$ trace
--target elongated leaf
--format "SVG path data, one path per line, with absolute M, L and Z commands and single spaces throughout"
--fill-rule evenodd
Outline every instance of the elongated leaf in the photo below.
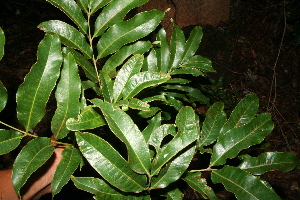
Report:
M 146 111 L 150 111 L 150 105 L 138 99 L 132 98 L 133 99 L 129 99 L 129 103 L 128 106 L 133 109 L 141 110 Z
M 88 7 L 89 5 L 90 0 L 77 0 L 77 4 L 80 8 L 81 9 L 86 13 L 90 12 L 89 11 Z
M 194 55 L 198 48 L 201 41 L 203 35 L 202 28 L 198 26 L 196 26 L 192 31 L 190 34 L 189 38 L 186 43 L 185 48 L 184 55 L 182 61 L 183 63 L 188 62 L 189 59 Z
M 170 66 L 168 70 L 173 70 L 177 68 L 182 61 L 184 55 L 185 47 L 185 37 L 183 32 L 179 27 L 178 25 L 174 25 L 173 27 L 173 31 L 172 36 L 170 43 L 170 52 L 171 50 L 170 59 Z
M 5 36 L 4 32 L 0 26 L 0 60 L 1 60 L 4 54 L 4 48 L 5 40 Z
M 21 140 L 23 136 L 23 134 L 19 132 L 11 130 L 0 130 L 0 155 L 6 154 L 14 149 L 19 145 Z
M 154 48 L 152 48 L 148 56 L 144 59 L 144 63 L 142 69 L 143 67 L 143 71 L 158 72 L 159 72 L 158 66 L 157 65 L 157 61 L 156 52 Z
M 234 193 L 238 200 L 251 199 L 259 199 L 263 200 L 266 199 L 279 200 L 281 199 L 274 191 L 269 184 L 261 180 L 254 176 L 250 175 L 245 171 L 238 168 L 233 167 L 229 166 L 224 166 L 224 168 L 220 170 L 213 170 L 211 176 L 213 183 L 221 182 L 229 192 L 230 191 Z
M 7 101 L 8 96 L 7 95 L 7 91 L 5 87 L 1 81 L 0 82 L 0 112 L 5 108 Z
M 187 63 L 183 63 L 181 66 L 181 67 L 185 67 L 196 68 L 204 72 L 215 72 L 217 71 L 212 68 L 212 62 L 208 59 L 198 55 L 192 56 L 189 60 L 185 61 Z
M 88 8 L 91 10 L 89 11 L 92 15 L 94 13 L 101 8 L 109 3 L 112 0 L 89 0 Z
M 68 146 L 63 150 L 62 155 L 62 159 L 58 165 L 54 175 L 52 184 L 51 185 L 52 196 L 53 196 L 60 192 L 63 186 L 69 181 L 71 176 L 74 172 L 78 166 L 81 161 L 81 155 L 78 149 L 74 148 L 75 147 Z
M 186 170 L 188 167 L 194 155 L 196 146 L 193 145 L 187 149 L 179 155 L 173 160 L 172 160 L 170 164 L 160 171 L 159 175 L 152 178 L 151 188 L 164 188 L 168 186 L 170 184 L 178 180 Z
M 184 195 L 178 188 L 175 188 L 171 190 L 166 192 L 166 194 L 161 195 L 167 197 L 167 199 L 165 200 L 182 200 Z
M 264 137 L 272 131 L 273 127 L 273 123 L 270 118 L 271 117 L 269 113 L 265 113 L 259 115 L 255 118 L 249 123 L 243 126 L 228 131 L 226 135 L 220 138 L 218 142 L 214 146 L 210 166 L 215 166 L 224 164 L 226 162 L 226 158 L 233 158 L 243 149 L 245 149 L 252 145 L 261 143 Z
M 164 13 L 160 11 L 156 10 L 145 12 L 138 14 L 130 20 L 120 22 L 111 27 L 100 39 L 97 45 L 98 54 L 98 58 L 102 58 L 116 51 L 126 44 L 137 40 L 147 35 L 153 31 L 164 17 Z
M 75 117 L 79 114 L 80 108 L 79 98 L 81 93 L 81 82 L 80 78 L 78 74 L 78 68 L 75 61 L 73 55 L 69 53 L 64 59 L 63 66 L 59 83 L 57 84 L 57 88 L 55 94 L 56 99 L 57 103 L 57 108 L 51 122 L 51 129 L 56 139 L 60 139 L 65 137 L 70 131 L 66 128 L 66 121 L 70 118 Z
M 285 172 L 287 172 L 293 169 L 296 165 L 300 163 L 296 156 L 290 153 L 286 152 L 283 153 L 279 152 L 266 152 L 257 157 L 246 157 L 240 165 L 238 166 L 239 168 L 251 173 L 252 174 L 256 175 L 260 175 L 268 171 L 277 170 L 281 170 Z
M 151 165 L 153 165 L 151 173 L 154 175 L 158 174 L 159 171 L 164 164 L 165 164 L 183 149 L 196 140 L 199 135 L 200 132 L 197 118 L 192 108 L 190 107 L 183 107 L 179 112 L 176 118 L 176 124 L 179 130 L 179 131 L 175 136 L 165 147 L 157 156 L 156 161 Z
M 73 118 L 68 119 L 66 123 L 67 128 L 74 131 L 77 130 L 82 130 L 93 129 L 101 126 L 106 125 L 105 119 L 103 117 L 100 113 L 95 110 L 97 109 L 91 106 L 86 106 L 81 112 L 77 120 Z
M 113 92 L 113 82 L 107 73 L 105 73 L 102 71 L 100 72 L 101 88 L 103 93 L 104 99 L 104 100 L 108 102 L 112 102 Z
M 157 40 L 161 42 L 157 45 L 159 47 L 156 49 L 157 63 L 159 71 L 163 73 L 167 73 L 168 71 L 170 60 L 170 52 L 167 40 L 166 33 L 164 29 L 165 28 L 161 28 L 157 34 Z
M 200 70 L 193 68 L 186 68 L 188 67 L 184 68 L 176 69 L 171 73 L 172 75 L 179 74 L 192 74 L 194 76 L 204 75 L 203 72 L 200 71 Z
M 122 93 L 123 95 L 123 99 L 129 99 L 133 97 L 138 94 L 141 90 L 145 89 L 145 88 L 160 84 L 161 84 L 165 82 L 170 79 L 170 75 L 168 74 L 163 74 L 151 72 L 141 72 L 139 73 L 134 75 L 127 81 Z
M 12 180 L 15 190 L 19 196 L 20 190 L 32 173 L 34 172 L 50 158 L 54 150 L 54 146 L 50 143 L 50 139 L 48 138 L 43 137 L 39 137 L 35 139 L 30 141 L 21 151 L 18 155 L 13 165 L 12 178 Z
M 207 145 L 212 144 L 218 137 L 221 129 L 226 120 L 226 115 L 223 110 L 225 106 L 221 103 L 214 103 L 207 112 L 205 120 L 202 127 L 201 136 L 198 143 L 198 147 L 202 148 Z
M 138 173 L 144 174 L 149 174 L 150 164 L 150 156 L 148 146 L 146 143 L 145 139 L 140 131 L 137 126 L 132 120 L 129 115 L 128 115 L 123 111 L 119 109 L 115 108 L 109 103 L 104 102 L 99 99 L 94 99 L 90 101 L 99 107 L 100 107 L 110 128 L 119 139 L 123 141 L 126 145 L 128 152 L 128 161 L 131 168 Z
M 130 168 L 128 164 L 115 149 L 112 148 L 111 145 L 101 138 L 89 133 L 83 133 L 77 132 L 76 135 L 77 142 L 80 148 L 80 150 L 93 168 L 105 179 L 111 184 L 121 190 L 127 192 L 138 192 L 142 191 L 146 183 L 146 177 L 143 175 L 139 175 L 133 172 Z
M 137 41 L 137 42 L 131 45 L 125 46 L 123 47 L 119 50 L 107 60 L 105 64 L 102 69 L 103 72 L 108 73 L 114 70 L 126 60 L 130 55 L 135 54 L 142 54 L 148 51 L 152 45 L 151 44 L 149 41 Z
M 74 48 L 80 50 L 89 60 L 92 56 L 93 52 L 91 47 L 86 41 L 86 37 L 76 29 L 70 25 L 64 22 L 57 20 L 51 20 L 42 23 L 38 25 L 39 26 L 37 27 L 46 32 L 55 33 L 59 35 L 62 43 L 71 48 Z
M 144 57 L 141 55 L 136 55 L 129 59 L 119 71 L 114 83 L 113 90 L 113 95 L 114 103 L 120 99 L 121 98 L 121 94 L 126 84 L 131 77 L 136 74 L 140 72 L 143 62 Z
M 161 110 L 160 108 L 156 107 L 150 107 L 150 111 L 141 111 L 137 114 L 143 118 L 146 118 L 154 116 L 157 112 Z
M 229 119 L 224 125 L 221 130 L 220 135 L 220 136 L 224 136 L 227 132 L 228 131 L 232 129 L 243 125 L 251 121 L 257 113 L 259 104 L 259 100 L 256 95 L 252 94 L 247 96 L 242 100 L 241 100 L 232 112 Z
M 207 185 L 207 182 L 205 178 L 201 178 L 201 172 L 199 172 L 193 173 L 189 172 L 184 175 L 183 180 L 193 189 L 197 191 L 201 194 L 203 198 L 208 199 L 214 200 L 218 199 L 214 192 L 212 188 Z
M 161 124 L 161 113 L 158 113 L 158 114 L 154 116 L 151 120 L 148 121 L 148 125 L 142 132 L 143 135 L 147 143 L 149 142 L 150 137 L 154 130 L 158 128 Z
M 87 21 L 84 17 L 80 9 L 74 0 L 70 0 L 66 1 L 62 0 L 46 0 L 49 2 L 53 5 L 57 7 L 65 13 L 79 28 L 81 32 L 85 34 L 87 33 L 88 25 Z
M 18 90 L 16 99 L 17 103 L 17 115 L 20 122 L 25 128 L 26 132 L 27 131 L 31 130 L 43 117 L 45 113 L 45 106 L 47 102 L 51 92 L 54 87 L 59 76 L 59 72 L 62 61 L 61 48 L 61 44 L 58 36 L 54 35 L 50 35 L 46 34 L 45 38 L 43 40 L 39 45 L 37 55 L 37 61 L 32 67 L 30 73 L 26 75 L 24 82 L 19 88 Z

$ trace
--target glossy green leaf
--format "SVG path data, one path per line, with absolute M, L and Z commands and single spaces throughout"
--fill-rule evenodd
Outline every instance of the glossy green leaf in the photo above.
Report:
M 129 99 L 133 97 L 139 93 L 141 91 L 146 88 L 156 85 L 161 84 L 165 82 L 170 79 L 170 75 L 168 74 L 163 74 L 151 72 L 141 72 L 139 73 L 134 75 L 127 81 L 125 86 L 122 92 L 123 96 L 123 99 Z
M 65 13 L 79 28 L 82 33 L 85 34 L 87 33 L 88 25 L 87 21 L 84 17 L 81 11 L 81 10 L 74 0 L 67 0 L 69 1 L 61 0 L 46 0 L 49 2 L 53 5 L 55 6 Z
M 164 188 L 168 186 L 170 184 L 178 180 L 186 170 L 188 167 L 194 155 L 196 146 L 192 146 L 185 150 L 173 159 L 166 167 L 162 169 L 158 175 L 153 177 L 151 183 L 151 188 L 155 189 L 156 188 Z
M 203 148 L 203 146 L 209 145 L 216 141 L 219 135 L 219 133 L 222 127 L 226 120 L 226 115 L 223 110 L 224 108 L 224 104 L 222 103 L 214 103 L 209 109 L 206 114 L 206 117 L 202 127 L 200 138 L 197 144 L 198 147 Z
M 183 149 L 193 142 L 198 138 L 200 132 L 198 122 L 198 120 L 192 108 L 190 107 L 183 107 L 179 112 L 176 118 L 176 126 L 177 126 L 179 130 L 177 134 L 175 136 L 164 148 L 157 156 L 156 161 L 151 165 L 153 165 L 152 169 L 151 174 L 156 175 L 160 170 L 163 165 L 164 165 Z
M 183 179 L 191 188 L 195 190 L 201 194 L 203 198 L 207 199 L 214 200 L 218 199 L 214 192 L 212 188 L 207 185 L 207 182 L 205 178 L 201 178 L 201 172 L 199 172 L 193 173 L 189 172 L 184 175 Z
M 144 57 L 141 55 L 135 55 L 127 61 L 124 65 L 119 71 L 117 76 L 116 77 L 113 88 L 113 95 L 114 103 L 120 99 L 121 98 L 121 94 L 126 84 L 131 77 L 136 74 L 140 72 L 143 62 Z
M 255 118 L 249 123 L 243 126 L 229 130 L 224 136 L 220 138 L 213 148 L 213 153 L 211 159 L 210 166 L 215 166 L 224 164 L 226 162 L 226 158 L 232 158 L 236 157 L 239 152 L 243 149 L 245 149 L 253 145 L 258 144 L 263 141 L 264 137 L 272 131 L 273 127 L 273 123 L 271 119 L 270 113 L 265 113 L 259 115 Z
M 179 26 L 175 24 L 173 27 L 172 38 L 171 36 L 170 47 L 170 52 L 171 50 L 170 59 L 170 66 L 168 70 L 172 71 L 173 70 L 177 68 L 178 68 L 179 64 L 181 64 L 184 55 L 185 47 L 185 37 L 183 32 L 179 27 Z
M 17 106 L 17 116 L 20 122 L 25 128 L 26 132 L 30 130 L 44 117 L 45 111 L 45 107 L 51 92 L 55 86 L 57 80 L 59 76 L 60 70 L 60 66 L 62 62 L 61 48 L 61 44 L 59 39 L 57 35 L 50 35 L 46 34 L 45 38 L 43 40 L 39 45 L 37 55 L 37 61 L 32 67 L 30 72 L 26 76 L 23 84 L 19 88 L 16 96 Z
M 152 45 L 151 44 L 149 41 L 138 41 L 131 45 L 125 46 L 124 46 L 108 59 L 102 69 L 103 72 L 108 73 L 114 70 L 126 60 L 130 55 L 135 54 L 142 54 L 148 51 Z
M 92 106 L 86 106 L 81 112 L 77 120 L 73 118 L 68 119 L 66 123 L 67 128 L 74 131 L 77 130 L 82 130 L 93 129 L 101 126 L 106 125 L 106 123 L 104 118 L 100 113 L 100 109 L 98 112 L 97 109 Z
M 184 63 L 188 62 L 190 58 L 194 55 L 198 48 L 201 41 L 203 35 L 202 28 L 198 26 L 196 26 L 192 31 L 185 45 L 185 49 L 182 61 Z
M 154 48 L 152 48 L 148 56 L 144 59 L 143 68 L 142 66 L 143 71 L 157 72 L 161 71 L 158 69 L 157 62 L 156 52 Z
M 76 137 L 80 150 L 84 156 L 88 161 L 93 168 L 106 180 L 111 184 L 121 190 L 127 192 L 141 192 L 146 184 L 146 177 L 143 175 L 139 175 L 132 171 L 127 162 L 111 145 L 101 138 L 92 134 L 88 133 L 83 133 L 77 132 Z
M 192 74 L 193 76 L 197 76 L 204 75 L 203 72 L 200 71 L 200 70 L 193 68 L 179 68 L 181 69 L 176 69 L 171 72 L 171 75 L 180 74 Z
M 159 71 L 163 73 L 167 73 L 168 71 L 170 60 L 170 52 L 167 40 L 166 33 L 164 29 L 165 28 L 161 28 L 158 32 L 156 36 L 157 37 L 157 41 L 160 41 L 156 49 L 157 63 Z
M 268 171 L 277 170 L 281 170 L 285 172 L 287 172 L 291 170 L 297 165 L 300 163 L 297 157 L 294 155 L 288 152 L 283 152 L 285 153 L 279 152 L 266 152 L 257 157 L 246 157 L 243 161 L 238 167 L 252 174 L 256 175 L 260 175 Z
M 135 123 L 132 120 L 129 115 L 128 115 L 123 111 L 117 108 L 114 108 L 111 103 L 104 102 L 99 99 L 94 99 L 90 101 L 98 106 L 102 111 L 109 126 L 109 127 L 119 139 L 123 141 L 126 145 L 128 153 L 128 162 L 130 166 L 135 172 L 143 174 L 149 174 L 150 164 L 150 156 L 148 146 L 146 143 L 145 139 Z
M 18 195 L 20 194 L 20 190 L 32 173 L 34 172 L 48 160 L 51 156 L 54 150 L 54 146 L 50 143 L 50 139 L 48 138 L 43 137 L 39 137 L 35 139 L 30 141 L 21 151 L 18 155 L 13 165 L 12 178 L 12 182 L 14 186 L 14 188 Z
M 169 80 L 165 83 L 179 84 L 186 84 L 192 82 L 190 80 L 179 78 L 173 78 Z
M 148 143 L 148 142 L 153 131 L 158 128 L 161 124 L 161 113 L 158 113 L 158 114 L 151 118 L 152 119 L 148 121 L 148 125 L 142 132 L 143 135 L 147 143 Z
M 161 195 L 164 196 L 168 199 L 165 200 L 182 200 L 184 196 L 184 194 L 177 188 L 175 188 L 171 190 L 166 192 L 166 194 Z
M 128 12 L 132 9 L 136 7 L 140 6 L 148 1 L 149 0 L 125 0 L 127 1 L 112 0 L 109 5 L 104 8 L 101 13 L 97 18 L 95 24 L 95 30 L 93 38 L 94 37 L 101 36 L 107 28 L 123 20 L 123 19 Z
M 63 67 L 61 73 L 60 79 L 58 83 L 56 88 L 55 95 L 57 103 L 57 108 L 51 122 L 51 129 L 53 134 L 56 139 L 60 139 L 65 137 L 70 132 L 66 127 L 66 121 L 70 118 L 75 117 L 79 114 L 80 108 L 79 98 L 81 93 L 81 80 L 78 74 L 78 68 L 75 61 L 74 56 L 70 53 L 64 58 Z
M 138 99 L 134 98 L 130 99 L 129 98 L 129 102 L 128 106 L 133 109 L 141 110 L 146 111 L 150 111 L 150 105 Z
M 112 97 L 113 91 L 113 82 L 107 73 L 105 73 L 102 71 L 100 72 L 101 88 L 103 93 L 104 99 L 104 100 L 108 102 L 112 102 L 113 101 Z
M 251 199 L 259 199 L 263 200 L 266 199 L 279 200 L 281 199 L 274 191 L 269 184 L 252 175 L 249 174 L 245 171 L 238 168 L 233 167 L 229 166 L 224 166 L 224 168 L 220 170 L 213 170 L 212 173 L 211 178 L 214 183 L 221 182 L 225 186 L 226 190 L 230 191 L 234 193 L 238 200 Z
M 3 30 L 0 26 L 0 60 L 1 60 L 4 54 L 4 49 L 5 39 L 5 35 Z
M 6 88 L 5 87 L 1 81 L 0 82 L 0 112 L 5 108 L 7 101 L 8 97 Z
M 196 68 L 204 72 L 215 72 L 217 71 L 212 68 L 212 62 L 208 59 L 198 55 L 196 55 L 192 57 L 191 58 L 181 65 L 181 67 L 185 67 Z
M 78 166 L 81 161 L 81 155 L 79 150 L 73 147 L 69 146 L 63 150 L 62 155 L 62 159 L 58 165 L 54 175 L 53 180 L 51 186 L 52 196 L 53 196 L 59 193 L 64 185 L 67 184 L 70 179 L 71 176 L 74 172 Z
M 59 35 L 62 43 L 71 48 L 74 48 L 79 50 L 89 59 L 92 57 L 93 51 L 91 47 L 87 42 L 85 36 L 72 26 L 64 22 L 57 20 L 51 20 L 42 23 L 38 25 L 39 26 L 37 27 L 46 32 L 55 33 Z
M 156 107 L 150 107 L 150 111 L 140 111 L 138 114 L 140 117 L 145 118 L 151 117 L 155 115 L 157 112 L 161 110 L 160 108 Z
M 224 136 L 230 130 L 234 128 L 242 126 L 246 124 L 252 120 L 256 114 L 258 110 L 259 102 L 259 100 L 256 95 L 252 94 L 247 96 L 242 100 L 241 100 L 232 112 L 229 119 L 228 120 L 224 125 L 222 129 L 221 128 L 220 136 Z
M 98 58 L 102 58 L 108 55 L 117 51 L 124 45 L 128 43 L 133 42 L 141 38 L 146 36 L 152 32 L 157 26 L 164 17 L 164 13 L 160 11 L 156 10 L 145 12 L 137 14 L 136 16 L 129 20 L 120 22 L 111 27 L 100 39 L 97 45 L 98 54 Z
M 80 8 L 81 9 L 86 13 L 90 12 L 89 11 L 88 7 L 89 5 L 90 0 L 77 0 L 77 4 Z
M 11 130 L 0 130 L 0 155 L 6 154 L 7 153 L 11 151 L 17 147 L 20 143 L 21 139 L 23 138 L 23 134 L 19 132 Z
M 73 49 L 67 47 L 63 47 L 62 52 L 65 54 L 72 53 L 75 59 L 77 64 L 81 66 L 85 73 L 88 79 L 89 78 L 92 82 L 96 83 L 99 82 L 97 75 L 97 72 L 92 64 L 82 55 Z
M 101 8 L 109 3 L 112 0 L 89 0 L 88 8 L 90 9 L 90 13 L 92 14 L 94 13 Z

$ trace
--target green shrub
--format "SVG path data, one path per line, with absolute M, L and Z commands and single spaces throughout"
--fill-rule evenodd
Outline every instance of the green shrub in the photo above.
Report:
M 78 188 L 94 194 L 94 199 L 150 199 L 153 194 L 164 196 L 168 199 L 182 199 L 183 194 L 176 185 L 177 181 L 181 179 L 207 199 L 217 199 L 213 189 L 207 185 L 207 180 L 201 177 L 202 172 L 210 172 L 212 183 L 221 183 L 239 199 L 280 199 L 268 183 L 260 179 L 259 175 L 271 170 L 289 171 L 299 163 L 296 157 L 289 153 L 267 152 L 255 157 L 240 155 L 241 150 L 262 142 L 265 136 L 272 131 L 273 125 L 270 114 L 258 114 L 258 98 L 254 95 L 248 95 L 237 105 L 228 117 L 223 110 L 225 105 L 218 102 L 211 105 L 209 99 L 201 93 L 200 89 L 192 86 L 190 77 L 203 76 L 206 72 L 215 72 L 209 60 L 198 55 L 194 55 L 201 41 L 202 31 L 200 27 L 195 27 L 187 40 L 179 27 L 174 25 L 171 41 L 168 45 L 165 30 L 158 26 L 164 16 L 164 12 L 156 10 L 140 13 L 127 20 L 123 19 L 130 10 L 143 4 L 148 0 L 77 0 L 79 1 L 47 0 L 52 4 L 65 12 L 78 28 L 57 20 L 43 22 L 37 27 L 46 32 L 45 37 L 39 45 L 37 55 L 37 61 L 16 93 L 18 119 L 25 129 L 0 130 L 0 154 L 8 153 L 18 146 L 22 138 L 28 135 L 34 137 L 21 151 L 14 162 L 12 178 L 14 187 L 18 194 L 30 175 L 50 158 L 54 150 L 53 142 L 49 138 L 32 135 L 30 132 L 45 115 L 45 108 L 51 93 L 54 92 L 57 104 L 56 112 L 51 121 L 51 129 L 57 144 L 68 145 L 63 152 L 63 158 L 56 170 L 52 184 L 53 197 L 60 192 L 63 186 L 71 179 Z M 107 125 L 112 133 L 126 146 L 126 150 L 117 150 L 109 139 L 101 137 L 95 128 Z M 87 163 L 98 172 L 99 177 L 76 177 L 72 175 L 76 169 Z M 201 157 L 209 152 L 209 164 L 203 168 L 189 170 L 189 166 L 196 152 L 199 152 L 200 160 L 208 157 Z M 201 103 L 211 106 L 205 116 L 205 120 L 200 120 L 194 109 Z M 5 107 L 7 99 L 6 89 L 0 81 L 0 111 Z M 0 28 L 0 59 L 4 53 L 4 33 Z M 242 163 L 233 166 L 226 163 L 227 159 L 239 157 Z M 156 33 L 156 40 L 152 43 L 145 37 L 152 33 Z M 78 65 L 85 74 L 79 76 Z M 96 97 L 88 100 L 85 94 Z

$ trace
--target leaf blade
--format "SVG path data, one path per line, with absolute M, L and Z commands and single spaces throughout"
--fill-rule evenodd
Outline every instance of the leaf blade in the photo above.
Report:
M 5 154 L 11 151 L 17 147 L 20 143 L 23 136 L 23 134 L 16 131 L 10 130 L 0 130 L 0 155 L 1 155 Z
M 5 35 L 3 30 L 0 26 L 0 60 L 1 60 L 4 54 L 4 49 L 5 39 Z

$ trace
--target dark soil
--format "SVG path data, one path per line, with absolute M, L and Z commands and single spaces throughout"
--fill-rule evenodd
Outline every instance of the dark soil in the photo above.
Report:
M 214 27 L 203 27 L 204 35 L 200 49 L 199 54 L 212 60 L 214 68 L 219 72 L 215 75 L 210 75 L 218 80 L 220 87 L 214 91 L 214 97 L 218 100 L 225 102 L 228 107 L 232 107 L 247 94 L 254 93 L 260 98 L 260 113 L 271 111 L 275 125 L 274 131 L 266 137 L 266 141 L 270 144 L 266 151 L 287 151 L 299 156 L 300 119 L 300 32 L 300 4 L 298 0 L 275 1 L 268 0 L 264 1 L 258 0 L 232 0 L 231 13 L 231 19 L 227 22 Z M 32 66 L 36 61 L 37 46 L 44 36 L 43 32 L 36 28 L 39 23 L 52 19 L 59 19 L 69 23 L 68 18 L 56 8 L 42 1 L 32 0 L 10 0 L 8 1 L 0 1 L 0 25 L 4 30 L 6 37 L 5 55 L 0 63 L 0 79 L 9 91 L 9 103 L 7 107 L 0 115 L 1 120 L 11 125 L 18 126 L 15 110 L 15 92 Z M 300 200 L 300 169 L 295 169 L 286 173 L 279 171 L 268 172 L 261 177 L 272 185 L 282 199 L 291 200 Z M 49 123 L 43 123 L 37 130 L 46 136 L 49 129 Z M 3 160 L 10 158 L 0 158 L 0 170 L 8 167 Z M 230 194 L 225 192 L 218 195 L 224 199 L 231 198 Z

